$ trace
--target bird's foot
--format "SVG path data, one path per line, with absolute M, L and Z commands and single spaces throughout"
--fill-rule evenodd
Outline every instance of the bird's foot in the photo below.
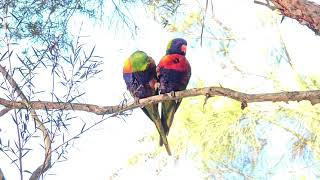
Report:
M 175 91 L 171 91 L 169 96 L 174 97 L 175 97 Z
M 155 83 L 154 87 L 156 88 L 154 89 L 159 89 L 160 87 L 160 83 L 158 81 L 157 83 Z
M 139 104 L 139 102 L 140 98 L 135 97 L 134 100 L 134 104 L 137 104 L 135 105 Z

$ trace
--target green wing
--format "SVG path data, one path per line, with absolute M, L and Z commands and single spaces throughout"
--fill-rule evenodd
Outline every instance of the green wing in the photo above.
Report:
M 169 134 L 169 131 L 172 124 L 174 118 L 174 114 L 175 114 L 181 102 L 181 100 L 177 101 L 176 100 L 172 100 L 170 101 L 166 101 L 162 102 L 161 113 L 161 121 L 163 125 L 163 126 L 166 136 Z M 163 143 L 160 138 L 160 145 L 161 147 Z

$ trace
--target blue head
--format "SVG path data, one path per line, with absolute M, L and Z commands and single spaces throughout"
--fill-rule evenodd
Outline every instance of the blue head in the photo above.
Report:
M 181 38 L 176 38 L 172 40 L 168 43 L 166 53 L 166 55 L 173 54 L 175 54 L 186 55 L 187 43 L 187 41 L 185 39 Z

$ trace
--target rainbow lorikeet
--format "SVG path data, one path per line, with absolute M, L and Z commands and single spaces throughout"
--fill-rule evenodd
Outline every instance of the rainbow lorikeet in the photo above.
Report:
M 143 51 L 136 51 L 126 60 L 123 69 L 123 77 L 127 87 L 133 97 L 137 100 L 141 98 L 144 98 L 158 94 L 158 85 L 156 71 L 156 66 L 154 60 Z M 171 153 L 163 127 L 158 110 L 158 104 L 153 104 L 142 107 L 143 112 L 153 121 L 160 135 L 160 141 L 163 141 L 165 145 L 168 154 L 171 155 Z
M 185 90 L 188 84 L 191 74 L 191 68 L 189 63 L 185 56 L 186 55 L 187 41 L 181 38 L 177 38 L 170 41 L 167 47 L 166 54 L 160 61 L 157 67 L 157 74 L 159 79 L 160 85 L 159 89 L 161 94 L 178 91 Z M 168 135 L 171 126 L 173 121 L 174 115 L 178 108 L 182 100 L 171 100 L 162 102 L 161 113 L 161 118 L 162 124 L 164 128 L 165 134 Z M 160 145 L 164 144 L 163 143 L 160 138 Z

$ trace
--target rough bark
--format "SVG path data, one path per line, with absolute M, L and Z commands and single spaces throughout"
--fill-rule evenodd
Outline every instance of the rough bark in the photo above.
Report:
M 101 106 L 90 104 L 59 102 L 37 101 L 30 101 L 29 103 L 31 108 L 35 110 L 54 110 L 52 109 L 66 110 L 83 111 L 97 114 L 98 115 L 117 114 L 153 103 L 158 103 L 167 100 L 171 100 L 182 99 L 187 97 L 198 96 L 203 95 L 205 99 L 215 96 L 224 96 L 242 102 L 242 106 L 244 109 L 247 105 L 247 103 L 262 102 L 270 101 L 273 102 L 281 102 L 298 101 L 306 100 L 311 102 L 311 104 L 316 104 L 320 102 L 320 90 L 302 91 L 281 92 L 273 93 L 249 94 L 221 87 L 207 87 L 203 88 L 197 88 L 180 91 L 174 93 L 173 97 L 171 93 L 154 96 L 138 100 L 140 102 L 135 102 L 127 103 L 126 100 L 122 101 L 119 105 L 109 106 Z M 0 98 L 0 104 L 6 107 L 5 109 L 27 109 L 26 105 L 21 101 L 12 101 Z
M 255 3 L 265 5 L 272 9 L 276 8 L 280 10 L 280 11 L 283 15 L 297 20 L 300 24 L 305 25 L 308 27 L 318 35 L 320 34 L 320 5 L 317 4 L 313 2 L 306 0 L 269 0 L 275 5 L 271 7 L 268 3 L 264 4 L 258 1 L 255 1 Z

